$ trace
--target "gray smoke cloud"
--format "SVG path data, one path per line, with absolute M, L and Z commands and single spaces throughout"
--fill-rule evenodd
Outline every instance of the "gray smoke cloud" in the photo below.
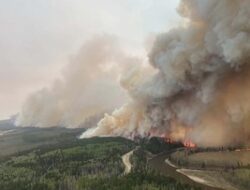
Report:
M 120 108 L 115 110 L 111 115 L 106 114 L 96 127 L 84 133 L 82 137 L 87 137 L 103 135 L 118 135 L 132 138 L 136 135 L 145 136 L 152 135 L 168 137 L 174 140 L 183 141 L 191 140 L 200 146 L 217 146 L 233 144 L 249 144 L 250 136 L 250 100 L 250 92 L 249 88 L 250 76 L 249 56 L 250 48 L 250 1 L 246 0 L 237 1 L 233 0 L 182 0 L 178 8 L 178 12 L 184 19 L 183 25 L 168 32 L 158 35 L 152 49 L 149 54 L 149 62 L 152 67 L 149 72 L 143 68 L 132 69 L 128 74 L 122 76 L 121 81 L 122 86 L 127 90 L 131 98 L 129 102 Z

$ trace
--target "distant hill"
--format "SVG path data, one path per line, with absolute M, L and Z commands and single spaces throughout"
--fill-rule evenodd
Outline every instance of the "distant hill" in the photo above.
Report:
M 7 119 L 5 120 L 0 120 L 0 130 L 7 130 L 12 129 L 16 127 L 14 124 L 14 121 L 11 119 Z

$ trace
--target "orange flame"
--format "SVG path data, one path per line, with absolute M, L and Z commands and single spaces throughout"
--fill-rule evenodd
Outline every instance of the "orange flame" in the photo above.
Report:
M 195 148 L 196 146 L 197 145 L 190 140 L 185 140 L 183 143 L 183 145 L 187 148 Z

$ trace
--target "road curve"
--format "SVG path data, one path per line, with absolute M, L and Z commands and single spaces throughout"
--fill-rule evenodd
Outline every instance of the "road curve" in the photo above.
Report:
M 125 166 L 124 174 L 127 174 L 131 172 L 132 166 L 131 161 L 130 163 L 130 158 L 134 151 L 133 149 L 132 151 L 131 151 L 127 153 L 122 156 L 122 160 Z

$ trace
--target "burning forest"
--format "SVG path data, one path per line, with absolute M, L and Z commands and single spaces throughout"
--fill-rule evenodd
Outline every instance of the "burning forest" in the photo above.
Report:
M 86 133 L 82 136 L 107 135 L 117 135 L 128 136 L 131 132 L 143 136 L 147 133 L 152 133 L 157 136 L 164 135 L 173 140 L 181 141 L 190 146 L 218 146 L 227 145 L 246 144 L 250 141 L 249 121 L 250 107 L 248 102 L 250 97 L 249 84 L 250 79 L 249 56 L 250 24 L 248 19 L 250 15 L 250 5 L 248 1 L 216 1 L 182 0 L 177 11 L 187 21 L 184 25 L 174 29 L 167 33 L 158 35 L 149 56 L 149 62 L 156 72 L 152 76 L 146 75 L 143 82 L 136 76 L 125 78 L 121 82 L 131 96 L 131 101 L 120 109 L 114 111 L 112 115 L 106 115 L 99 123 L 96 129 Z
M 42 1 L 13 2 L 6 1 L 0 2 L 2 10 L 0 17 L 3 27 L 0 37 L 2 48 L 0 82 L 3 86 L 0 98 L 0 125 L 0 190 L 36 190 L 40 189 L 53 190 L 100 190 L 173 189 L 198 190 L 205 189 L 250 190 L 250 83 L 250 60 L 250 0 L 126 0 L 104 0 L 86 0 L 58 1 L 44 0 Z M 12 112 L 16 114 L 5 120 Z
M 121 136 L 129 138 L 136 136 L 158 136 L 175 141 L 181 141 L 187 147 L 202 146 L 207 147 L 236 145 L 240 144 L 247 145 L 250 141 L 250 87 L 250 68 L 249 64 L 250 40 L 250 1 L 246 0 L 239 1 L 231 0 L 181 0 L 177 11 L 183 18 L 182 24 L 166 33 L 159 34 L 156 38 L 152 48 L 148 54 L 147 63 L 140 63 L 140 59 L 127 55 L 114 45 L 109 45 L 109 41 L 101 39 L 101 44 L 97 41 L 87 44 L 83 53 L 79 58 L 85 62 L 84 68 L 79 62 L 75 68 L 68 71 L 60 83 L 45 91 L 36 93 L 28 99 L 17 119 L 17 125 L 23 126 L 32 125 L 42 127 L 57 125 L 76 127 L 88 117 L 106 110 L 106 106 L 110 110 L 117 106 L 121 102 L 127 102 L 121 107 L 116 109 L 110 114 L 105 114 L 104 118 L 99 121 L 97 125 L 82 134 L 82 138 L 96 136 Z M 91 96 L 103 82 L 98 76 L 104 78 L 108 75 L 113 77 L 104 83 L 110 93 L 102 95 L 104 100 Z M 113 82 L 116 78 L 120 80 L 121 87 L 127 91 L 129 98 L 125 97 L 113 104 L 112 99 L 118 100 L 119 92 L 112 93 Z M 93 75 L 82 76 L 81 71 L 88 69 L 92 73 L 90 66 L 94 65 L 98 68 Z M 82 90 L 74 89 L 76 79 L 82 81 Z M 110 66 L 105 63 L 126 63 L 118 65 L 114 64 Z M 58 103 L 50 104 L 50 100 L 56 100 Z M 84 83 L 91 80 L 93 84 Z M 88 100 L 82 99 L 92 97 Z M 99 52 L 97 57 L 95 52 Z M 114 72 L 117 76 L 112 76 Z M 84 95 L 87 91 L 88 95 Z

